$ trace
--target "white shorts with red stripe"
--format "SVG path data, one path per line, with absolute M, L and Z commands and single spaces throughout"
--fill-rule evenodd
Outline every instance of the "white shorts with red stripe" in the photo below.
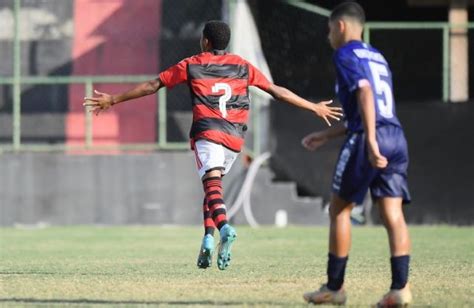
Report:
M 214 143 L 206 140 L 199 140 L 195 142 L 194 149 L 195 153 L 198 172 L 200 177 L 202 178 L 206 172 L 217 169 L 222 169 L 222 175 L 227 174 L 230 170 L 239 153 L 232 151 L 225 147 L 219 144 Z

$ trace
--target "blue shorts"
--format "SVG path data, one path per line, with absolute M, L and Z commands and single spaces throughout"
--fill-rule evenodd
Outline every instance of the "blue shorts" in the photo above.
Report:
M 362 203 L 369 187 L 371 192 L 372 197 L 376 199 L 384 197 L 403 197 L 403 203 L 409 203 L 411 200 L 407 182 L 408 154 L 407 143 L 402 129 L 398 126 L 386 125 L 377 128 L 376 134 L 379 147 L 381 154 L 387 158 L 388 164 L 386 168 L 382 169 L 377 169 L 371 166 L 368 156 L 364 133 L 349 133 L 339 155 L 333 178 L 332 191 L 344 200 L 358 204 Z

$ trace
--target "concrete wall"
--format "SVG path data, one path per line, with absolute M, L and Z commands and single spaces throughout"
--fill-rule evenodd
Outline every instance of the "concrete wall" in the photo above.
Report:
M 189 152 L 165 152 L 143 155 L 91 156 L 75 156 L 60 154 L 42 154 L 0 155 L 0 225 L 31 224 L 42 222 L 53 224 L 136 224 L 159 223 L 201 224 L 202 191 L 200 181 L 195 169 L 194 156 Z
M 8 226 L 20 224 L 33 225 L 42 223 L 58 225 L 73 224 L 162 224 L 198 225 L 202 224 L 202 204 L 203 194 L 200 181 L 196 171 L 193 152 L 161 152 L 136 155 L 93 156 L 81 156 L 58 154 L 42 154 L 0 155 L 0 226 Z M 282 210 L 286 212 L 289 224 L 327 224 L 327 216 L 323 211 L 321 198 L 298 198 L 295 183 L 272 183 L 273 173 L 266 167 L 259 171 L 251 195 L 251 209 L 258 224 L 274 224 L 276 211 Z M 246 171 L 242 160 L 238 159 L 234 164 L 232 171 L 224 177 L 225 198 L 228 209 L 232 206 L 239 192 Z M 232 224 L 247 224 L 247 220 L 241 208 L 232 220 Z

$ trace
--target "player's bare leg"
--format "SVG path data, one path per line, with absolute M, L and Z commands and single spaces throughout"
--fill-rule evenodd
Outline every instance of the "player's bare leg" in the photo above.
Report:
M 208 208 L 215 225 L 219 230 L 220 236 L 220 240 L 218 250 L 217 265 L 220 270 L 225 270 L 230 265 L 232 245 L 237 236 L 234 228 L 228 224 L 225 203 L 224 205 L 222 186 L 222 173 L 220 169 L 208 171 L 203 178 L 204 190 L 206 195 Z
M 351 226 L 350 215 L 354 204 L 346 201 L 333 193 L 331 200 L 329 211 L 330 221 L 329 252 L 328 268 L 327 272 L 328 276 L 328 283 L 321 286 L 322 287 L 318 290 L 304 294 L 304 298 L 308 303 L 319 304 L 334 304 L 338 305 L 346 303 L 346 295 L 342 286 L 344 281 L 345 270 L 351 245 Z
M 389 291 L 377 304 L 378 307 L 402 307 L 406 306 L 412 301 L 412 297 L 408 282 L 409 260 L 411 245 L 408 229 L 404 216 L 402 207 L 402 198 L 385 197 L 378 200 L 379 209 L 382 220 L 387 231 L 389 241 L 391 256 L 392 278 L 392 283 Z
M 407 224 L 406 224 L 403 212 L 402 198 L 391 198 L 387 197 L 378 199 L 378 204 L 381 217 L 388 234 L 391 256 L 401 256 L 410 254 L 411 244 Z
M 329 252 L 337 257 L 347 257 L 351 246 L 351 222 L 350 217 L 354 204 L 346 201 L 333 193 L 331 200 L 331 204 L 329 209 L 330 225 Z

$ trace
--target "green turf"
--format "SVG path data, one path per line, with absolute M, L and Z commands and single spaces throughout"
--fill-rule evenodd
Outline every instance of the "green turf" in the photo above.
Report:
M 284 229 L 264 228 L 253 230 L 246 227 L 237 228 L 238 238 L 234 247 L 232 265 L 225 271 L 219 271 L 214 263 L 212 269 L 198 270 L 195 263 L 201 241 L 201 229 L 178 227 L 53 227 L 39 230 L 0 229 L 0 306 L 16 306 L 26 304 L 63 306 L 68 304 L 83 306 L 93 305 L 128 306 L 154 304 L 170 305 L 265 306 L 304 306 L 301 293 L 315 288 L 325 280 L 325 268 L 327 249 L 327 228 L 292 228 Z M 415 304 L 453 307 L 474 306 L 474 228 L 435 227 L 411 227 L 413 245 L 412 268 L 410 275 Z M 388 288 L 390 280 L 386 235 L 382 228 L 354 228 L 353 246 L 347 271 L 346 286 L 349 295 L 348 304 L 365 306 L 375 303 Z

